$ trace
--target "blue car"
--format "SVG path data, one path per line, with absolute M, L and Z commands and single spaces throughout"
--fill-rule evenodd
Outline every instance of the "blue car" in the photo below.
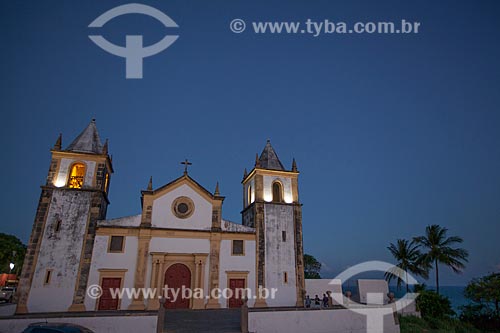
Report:
M 59 323 L 33 323 L 28 326 L 22 333 L 93 333 L 93 331 L 81 326 L 73 324 Z

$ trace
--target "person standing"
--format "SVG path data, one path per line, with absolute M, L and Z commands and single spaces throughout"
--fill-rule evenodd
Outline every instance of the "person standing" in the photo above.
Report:
M 328 307 L 331 308 L 333 307 L 333 299 L 331 293 L 331 291 L 327 291 L 328 303 Z
M 314 303 L 315 307 L 319 308 L 321 306 L 321 302 L 319 297 L 317 296 L 319 295 L 315 295 Z
M 323 308 L 328 308 L 328 302 L 329 300 L 327 296 L 325 295 L 327 294 L 323 294 L 322 304 Z

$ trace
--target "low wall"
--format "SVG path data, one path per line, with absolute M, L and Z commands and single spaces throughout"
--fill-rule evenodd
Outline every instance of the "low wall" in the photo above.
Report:
M 102 314 L 90 314 L 86 313 L 76 314 L 71 314 L 65 313 L 60 315 L 54 314 L 48 314 L 44 317 L 43 315 L 26 315 L 0 318 L 0 333 L 21 333 L 29 324 L 38 322 L 61 323 L 67 323 L 76 324 L 87 328 L 91 330 L 95 333 L 126 333 L 131 332 L 152 333 L 156 332 L 157 320 L 157 315 L 153 313 L 127 314 L 114 313 Z
M 16 308 L 17 305 L 12 303 L 3 303 L 5 304 L 0 304 L 0 317 L 11 316 L 12 316 L 15 314 Z
M 248 331 L 254 333 L 301 333 L 305 332 L 312 333 L 391 333 L 400 333 L 399 325 L 395 323 L 393 312 L 391 308 L 372 308 L 356 309 L 357 313 L 351 309 L 297 309 L 284 310 L 280 309 L 267 309 L 257 310 L 251 309 L 249 313 L 249 324 Z M 367 324 L 367 316 L 371 318 L 369 324 Z M 383 321 L 377 319 L 383 317 Z

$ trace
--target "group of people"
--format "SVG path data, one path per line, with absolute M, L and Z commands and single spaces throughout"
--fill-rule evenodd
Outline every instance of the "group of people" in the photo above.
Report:
M 304 303 L 306 308 L 328 308 L 333 307 L 333 300 L 329 291 L 328 293 L 324 293 L 322 298 L 321 300 L 317 294 L 314 299 L 311 299 L 309 295 L 306 295 L 305 301 Z

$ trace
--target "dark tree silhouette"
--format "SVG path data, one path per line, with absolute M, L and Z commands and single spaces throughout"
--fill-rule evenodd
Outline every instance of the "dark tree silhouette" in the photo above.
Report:
M 405 277 L 398 276 L 394 271 L 389 271 L 385 273 L 385 279 L 389 282 L 395 278 L 397 282 L 397 288 L 399 289 L 404 280 L 408 281 L 408 271 L 415 276 L 421 276 L 427 279 L 428 277 L 428 264 L 422 260 L 422 255 L 419 249 L 420 246 L 414 241 L 410 241 L 405 239 L 398 239 L 396 244 L 391 243 L 388 249 L 396 260 L 397 262 L 396 266 L 406 273 Z M 409 286 L 406 282 L 406 291 L 409 292 Z
M 308 279 L 319 279 L 321 278 L 320 273 L 321 267 L 321 263 L 314 257 L 312 255 L 304 254 L 304 270 L 305 278 Z
M 465 249 L 452 247 L 455 245 L 463 243 L 463 239 L 457 236 L 453 236 L 447 237 L 448 229 L 437 225 L 426 226 L 425 235 L 423 236 L 413 238 L 416 243 L 421 245 L 427 252 L 423 252 L 422 259 L 423 261 L 429 264 L 433 264 L 435 270 L 436 290 L 439 295 L 439 264 L 445 265 L 451 268 L 456 273 L 461 273 L 464 268 L 468 257 L 468 253 Z
M 0 233 L 0 273 L 9 273 L 10 269 L 9 264 L 14 263 L 14 268 L 12 272 L 17 274 L 21 272 L 22 265 L 23 263 L 26 250 L 26 246 L 15 236 L 2 233 Z

